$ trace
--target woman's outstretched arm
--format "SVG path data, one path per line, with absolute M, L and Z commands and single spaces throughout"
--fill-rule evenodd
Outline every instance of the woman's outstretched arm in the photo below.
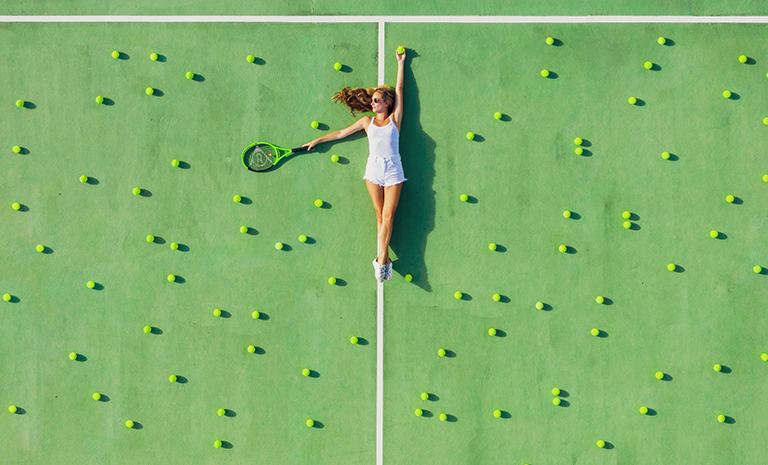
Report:
M 356 132 L 365 129 L 369 119 L 371 118 L 366 116 L 361 118 L 356 122 L 347 128 L 335 131 L 312 141 L 305 145 L 310 151 L 318 144 L 330 141 L 343 139 Z
M 403 47 L 403 53 L 396 53 L 398 65 L 397 82 L 395 90 L 395 102 L 392 114 L 393 120 L 399 132 L 402 120 L 403 110 L 404 63 L 405 59 L 405 50 Z

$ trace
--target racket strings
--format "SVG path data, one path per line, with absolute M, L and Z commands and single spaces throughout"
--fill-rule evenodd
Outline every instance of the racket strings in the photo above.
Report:
M 269 147 L 264 147 L 257 145 L 251 148 L 251 150 L 247 151 L 244 157 L 244 161 L 247 167 L 253 170 L 259 171 L 268 168 L 274 164 L 274 155 L 269 151 L 264 150 L 265 148 L 269 149 Z

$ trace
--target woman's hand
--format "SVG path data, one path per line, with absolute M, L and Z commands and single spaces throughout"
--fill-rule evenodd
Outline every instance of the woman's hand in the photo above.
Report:
M 396 51 L 396 55 L 398 63 L 400 64 L 404 63 L 405 57 L 406 56 L 405 49 L 403 46 L 398 46 L 398 48 L 403 47 L 403 53 L 397 53 L 397 49 Z
M 304 145 L 303 147 L 306 147 L 308 151 L 312 151 L 317 144 L 319 143 L 317 138 L 314 140 Z

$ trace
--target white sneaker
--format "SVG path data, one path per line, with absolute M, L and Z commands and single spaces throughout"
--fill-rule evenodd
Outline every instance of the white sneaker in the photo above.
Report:
M 384 274 L 385 266 L 380 266 L 382 265 L 378 264 L 377 259 L 374 259 L 372 263 L 375 270 L 375 276 L 376 280 L 380 283 L 383 282 L 384 278 Z
M 383 279 L 386 281 L 390 281 L 392 279 L 393 273 L 393 269 L 392 262 L 389 263 L 383 266 L 384 270 L 384 275 Z

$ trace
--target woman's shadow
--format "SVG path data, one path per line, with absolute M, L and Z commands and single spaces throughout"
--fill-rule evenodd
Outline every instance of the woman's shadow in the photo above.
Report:
M 428 235 L 435 227 L 436 202 L 433 187 L 435 175 L 435 141 L 424 132 L 420 120 L 420 110 L 419 91 L 411 65 L 413 59 L 420 56 L 413 50 L 408 48 L 404 68 L 404 110 L 399 145 L 403 167 L 407 180 L 403 186 L 396 214 L 390 246 L 398 258 L 393 263 L 393 269 L 402 275 L 411 274 L 413 278 L 412 283 L 431 293 L 426 265 L 424 258 Z

